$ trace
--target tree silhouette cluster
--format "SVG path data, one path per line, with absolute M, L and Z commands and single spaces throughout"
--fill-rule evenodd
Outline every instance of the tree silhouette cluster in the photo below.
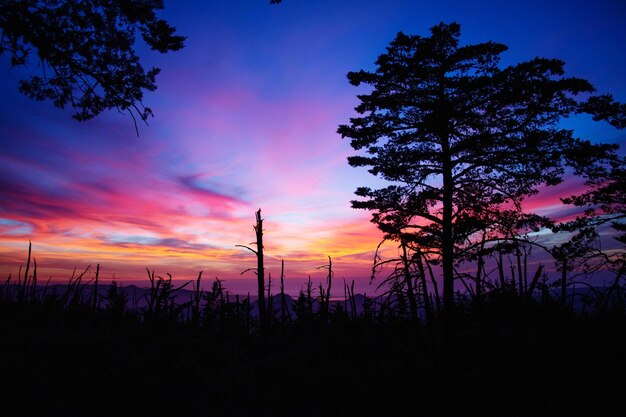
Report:
M 359 187 L 355 194 L 362 198 L 351 202 L 354 208 L 373 211 L 372 220 L 385 234 L 385 239 L 397 242 L 404 252 L 405 274 L 400 278 L 412 299 L 411 268 L 425 280 L 423 262 L 440 264 L 442 269 L 444 310 L 450 315 L 454 305 L 455 280 L 460 278 L 458 267 L 466 260 L 477 260 L 476 291 L 479 295 L 485 255 L 498 244 L 502 250 L 520 251 L 520 237 L 528 232 L 554 226 L 554 220 L 523 211 L 523 201 L 538 193 L 540 188 L 562 183 L 567 167 L 588 178 L 592 191 L 564 201 L 578 205 L 600 205 L 605 216 L 595 222 L 613 221 L 616 228 L 623 230 L 623 176 L 624 160 L 616 154 L 617 145 L 595 144 L 577 137 L 559 124 L 562 119 L 581 113 L 591 114 L 595 120 L 604 120 L 619 128 L 624 127 L 626 105 L 615 102 L 610 95 L 593 96 L 594 88 L 587 80 L 564 76 L 564 61 L 540 58 L 502 68 L 498 63 L 507 46 L 492 42 L 460 46 L 460 25 L 442 23 L 432 28 L 430 37 L 412 36 L 399 33 L 376 62 L 376 71 L 349 72 L 348 78 L 355 87 L 364 84 L 371 87 L 368 93 L 359 95 L 358 116 L 338 128 L 342 137 L 351 139 L 351 146 L 360 153 L 347 159 L 352 167 L 367 167 L 370 173 L 387 181 L 389 185 L 378 189 Z M 590 213 L 582 223 L 591 224 Z
M 99 281 L 100 268 L 72 275 L 64 288 L 41 284 L 29 246 L 26 268 L 0 285 L 0 353 L 0 401 L 5 415 L 107 415 L 269 416 L 398 415 L 410 409 L 426 415 L 623 415 L 626 327 L 625 253 L 606 253 L 596 247 L 599 225 L 611 224 L 624 244 L 626 211 L 624 159 L 613 145 L 592 143 L 559 126 L 564 117 L 584 113 L 623 129 L 626 107 L 608 95 L 596 96 L 589 81 L 565 76 L 562 61 L 539 58 L 501 69 L 498 61 L 506 46 L 492 42 L 461 46 L 458 23 L 433 26 L 430 37 L 398 35 L 376 62 L 377 70 L 349 73 L 350 83 L 372 87 L 359 97 L 358 116 L 338 128 L 358 153 L 348 159 L 351 166 L 364 167 L 390 184 L 378 189 L 360 187 L 352 207 L 373 211 L 372 220 L 398 248 L 398 257 L 385 260 L 377 250 L 372 273 L 391 265 L 384 294 L 374 299 L 354 292 L 354 285 L 343 284 L 344 300 L 333 301 L 330 288 L 337 288 L 332 259 L 318 268 L 329 272 L 316 295 L 310 278 L 295 301 L 284 293 L 285 265 L 281 265 L 279 299 L 271 295 L 271 274 L 265 282 L 262 211 L 256 211 L 255 248 L 242 246 L 256 255 L 258 299 L 232 297 L 217 278 L 208 291 L 201 289 L 202 271 L 195 280 L 179 285 L 148 270 L 149 287 L 133 295 L 115 283 L 105 288 Z M 154 90 L 157 69 L 144 70 L 134 50 L 136 31 L 152 49 L 163 52 L 181 49 L 184 39 L 166 22 L 155 17 L 162 1 L 8 1 L 0 3 L 0 54 L 9 53 L 13 65 L 26 65 L 33 47 L 43 74 L 20 82 L 20 90 L 31 97 L 73 107 L 77 120 L 86 120 L 111 107 L 134 113 L 144 120 L 152 113 L 141 104 L 144 91 Z M 561 223 L 523 210 L 523 202 L 543 188 L 562 182 L 568 169 L 585 179 L 587 190 L 562 201 L 585 210 L 574 220 Z M 562 279 L 549 283 L 542 264 L 530 272 L 532 251 L 541 247 L 527 233 L 547 227 L 572 234 L 568 242 L 544 248 L 555 260 Z M 593 269 L 592 258 L 615 273 L 613 285 L 569 294 L 568 271 Z M 582 302 L 578 312 L 565 302 L 567 297 Z M 440 298 L 437 269 L 441 265 L 444 287 Z M 456 282 L 463 282 L 467 292 L 454 294 Z
M 328 269 L 327 286 L 315 291 L 310 280 L 295 301 L 281 291 L 280 298 L 268 296 L 266 323 L 262 326 L 255 301 L 230 294 L 218 278 L 207 291 L 202 288 L 202 271 L 195 280 L 181 284 L 148 270 L 148 287 L 143 289 L 99 282 L 100 267 L 73 273 L 66 285 L 40 284 L 37 264 L 29 251 L 27 263 L 12 280 L 10 276 L 0 287 L 0 355 L 8 360 L 0 361 L 0 397 L 4 416 L 78 415 L 83 416 L 294 416 L 316 417 L 340 415 L 379 416 L 412 413 L 434 416 L 467 415 L 614 416 L 626 411 L 620 395 L 624 388 L 626 329 L 624 304 L 575 316 L 548 295 L 542 300 L 518 300 L 492 293 L 479 312 L 461 303 L 445 334 L 436 317 L 428 327 L 415 326 L 402 290 L 376 300 L 354 293 L 354 287 L 345 286 L 346 300 L 330 301 L 331 260 L 320 269 Z M 273 300 L 281 302 L 281 309 L 272 309 Z

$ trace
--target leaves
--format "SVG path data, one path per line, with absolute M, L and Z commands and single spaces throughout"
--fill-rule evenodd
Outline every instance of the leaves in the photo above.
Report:
M 571 132 L 555 129 L 558 120 L 576 109 L 572 95 L 593 89 L 585 80 L 563 77 L 563 61 L 539 58 L 502 69 L 498 69 L 499 55 L 508 48 L 504 45 L 491 42 L 459 47 L 460 27 L 457 23 L 441 24 L 431 28 L 431 37 L 409 36 L 400 32 L 377 62 L 376 72 L 350 72 L 347 76 L 353 85 L 367 84 L 373 87 L 372 93 L 358 96 L 362 103 L 355 110 L 363 116 L 349 120 L 351 124 L 339 126 L 338 132 L 344 137 L 349 137 L 354 150 L 366 150 L 371 156 L 356 155 L 349 158 L 350 165 L 368 167 L 371 173 L 391 181 L 407 184 L 407 193 L 422 196 L 424 200 L 443 202 L 443 189 L 436 179 L 446 175 L 452 175 L 454 215 L 459 223 L 463 218 L 473 222 L 477 212 L 496 212 L 499 207 L 518 204 L 526 196 L 534 194 L 539 184 L 558 184 L 563 173 L 561 165 L 563 145 L 572 141 Z M 436 203 L 422 205 L 414 216 L 442 218 Z
M 597 155 L 590 154 L 590 159 L 596 157 L 597 162 L 590 167 L 581 162 L 584 158 L 585 153 L 589 154 L 587 147 L 591 145 L 584 143 L 577 152 L 572 152 L 572 163 L 586 180 L 586 184 L 589 188 L 584 193 L 561 199 L 563 203 L 586 208 L 583 216 L 579 216 L 575 220 L 564 223 L 558 226 L 557 230 L 564 230 L 573 231 L 582 227 L 597 226 L 608 223 L 619 233 L 614 238 L 621 242 L 626 244 L 626 227 L 624 223 L 626 219 L 626 158 L 613 155 L 609 157 L 597 158 Z
M 81 121 L 91 119 L 105 110 L 116 109 L 146 121 L 152 114 L 151 109 L 143 105 L 144 91 L 155 91 L 158 68 L 144 69 L 135 50 L 135 37 L 138 32 L 151 49 L 164 53 L 181 49 L 184 45 L 184 37 L 175 34 L 175 29 L 165 21 L 157 17 L 155 11 L 163 8 L 163 1 L 114 1 L 110 0 L 26 1 L 4 1 L 0 6 L 0 54 L 10 54 L 12 66 L 34 64 L 28 59 L 34 56 L 41 73 L 19 82 L 19 91 L 34 100 L 51 100 L 56 107 L 63 108 L 69 105 L 74 111 L 74 118 Z
M 626 104 L 615 102 L 613 97 L 610 95 L 603 95 L 601 96 L 592 96 L 585 102 L 580 104 L 580 111 L 591 114 L 594 121 L 605 121 L 617 128 L 622 129 L 626 128 Z
M 621 182 L 606 182 L 607 161 L 615 161 L 615 146 L 594 144 L 575 138 L 573 132 L 559 127 L 559 122 L 570 115 L 585 112 L 591 113 L 595 120 L 606 120 L 619 127 L 626 108 L 608 96 L 593 97 L 581 103 L 577 96 L 595 92 L 587 80 L 565 76 L 564 62 L 556 59 L 537 58 L 503 68 L 499 66 L 501 53 L 508 47 L 492 42 L 460 46 L 460 25 L 442 23 L 433 27 L 429 37 L 413 36 L 399 33 L 376 62 L 375 72 L 360 71 L 348 73 L 348 79 L 353 86 L 368 85 L 372 91 L 358 96 L 360 103 L 355 109 L 359 116 L 351 119 L 349 124 L 339 126 L 338 133 L 351 140 L 351 145 L 358 153 L 348 158 L 350 166 L 367 168 L 370 173 L 388 181 L 390 185 L 377 190 L 361 187 L 356 194 L 362 199 L 351 202 L 353 207 L 372 211 L 372 220 L 385 234 L 386 239 L 410 241 L 409 233 L 428 243 L 430 252 L 440 254 L 444 267 L 444 284 L 452 292 L 452 258 L 471 257 L 467 250 L 484 247 L 476 242 L 486 239 L 510 238 L 551 225 L 551 220 L 522 211 L 522 201 L 538 193 L 539 187 L 555 185 L 562 182 L 566 166 L 573 167 L 576 173 L 586 175 L 590 184 L 596 184 L 596 191 L 571 199 L 580 206 L 590 199 L 601 206 L 604 197 L 614 200 L 625 187 Z

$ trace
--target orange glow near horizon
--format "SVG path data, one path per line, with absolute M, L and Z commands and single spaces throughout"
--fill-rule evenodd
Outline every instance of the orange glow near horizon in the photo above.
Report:
M 39 235 L 28 236 L 32 241 L 32 256 L 37 260 L 39 280 L 52 277 L 52 282 L 65 282 L 75 269 L 80 272 L 90 265 L 93 273 L 86 275 L 93 277 L 96 263 L 101 265 L 100 279 L 105 281 L 134 282 L 146 279 L 146 267 L 163 276 L 170 272 L 175 279 L 192 279 L 202 270 L 207 277 L 218 277 L 222 279 L 241 279 L 241 271 L 255 266 L 254 255 L 245 249 L 236 247 L 235 244 L 249 245 L 254 238 L 252 227 L 253 216 L 236 222 L 230 222 L 229 227 L 240 228 L 243 232 L 237 232 L 242 239 L 229 245 L 213 245 L 197 242 L 210 241 L 210 230 L 206 230 L 207 237 L 186 243 L 185 238 L 191 238 L 189 234 L 163 239 L 152 238 L 143 242 L 121 241 L 117 242 L 105 241 L 95 236 L 80 237 L 93 224 L 87 221 L 83 226 L 76 222 L 72 225 L 74 232 L 72 236 L 60 236 L 45 231 Z M 323 231 L 308 230 L 298 239 L 300 235 L 278 230 L 274 234 L 272 229 L 281 229 L 266 218 L 265 240 L 266 272 L 277 278 L 280 274 L 280 260 L 285 259 L 287 279 L 305 280 L 309 275 L 324 275 L 317 268 L 326 263 L 328 255 L 333 259 L 336 277 L 348 280 L 369 277 L 374 250 L 380 239 L 380 235 L 375 226 L 366 221 L 344 223 Z M 26 263 L 28 245 L 26 236 L 4 237 L 0 245 L 0 274 L 7 278 L 9 274 L 16 278 L 20 266 Z M 250 279 L 251 289 L 255 280 Z M 304 239 L 310 235 L 310 242 Z

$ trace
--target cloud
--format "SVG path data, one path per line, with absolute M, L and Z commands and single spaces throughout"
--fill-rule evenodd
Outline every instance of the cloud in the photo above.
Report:
M 114 237 L 104 237 L 103 240 L 114 246 L 125 248 L 134 249 L 141 247 L 149 247 L 179 250 L 206 251 L 216 248 L 214 246 L 205 244 L 191 243 L 187 240 L 176 238 L 157 238 L 145 236 L 116 236 Z
M 33 227 L 30 223 L 22 221 L 17 221 L 9 219 L 0 218 L 0 235 L 15 236 L 22 237 L 27 236 L 33 232 Z

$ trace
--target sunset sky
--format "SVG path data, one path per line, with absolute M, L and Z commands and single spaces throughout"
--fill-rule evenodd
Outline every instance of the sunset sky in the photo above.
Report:
M 254 211 L 263 209 L 268 270 L 277 279 L 284 257 L 289 288 L 296 291 L 309 273 L 316 283 L 324 277 L 326 271 L 315 269 L 333 258 L 336 279 L 356 279 L 366 292 L 373 252 L 382 235 L 369 222 L 369 214 L 349 208 L 355 187 L 376 184 L 367 172 L 347 166 L 346 157 L 352 153 L 349 143 L 336 133 L 337 126 L 355 115 L 356 94 L 364 91 L 348 85 L 346 72 L 373 68 L 375 59 L 399 31 L 427 36 L 430 27 L 440 22 L 460 22 L 463 44 L 494 40 L 510 47 L 502 57 L 505 65 L 540 56 L 564 59 L 568 75 L 587 78 L 600 93 L 612 93 L 618 101 L 626 101 L 626 3 L 622 1 L 555 1 L 285 0 L 279 5 L 270 5 L 268 0 L 167 1 L 161 15 L 188 38 L 184 50 L 160 56 L 140 46 L 146 67 L 160 66 L 157 91 L 146 95 L 145 102 L 155 114 L 137 138 L 131 118 L 111 111 L 91 121 L 79 123 L 71 119 L 71 109 L 58 110 L 49 102 L 33 102 L 17 92 L 17 81 L 36 69 L 34 56 L 30 67 L 11 69 L 6 55 L 0 58 L 0 254 L 0 278 L 16 272 L 25 261 L 29 239 L 42 276 L 65 281 L 72 271 L 100 263 L 104 280 L 144 279 L 146 266 L 162 276 L 169 272 L 179 279 L 193 278 L 201 269 L 207 278 L 218 276 L 240 292 L 256 288 L 253 273 L 240 277 L 240 272 L 256 265 L 252 254 L 234 245 L 253 242 Z M 626 133 L 583 118 L 564 122 L 582 138 L 626 145 Z M 531 207 L 556 217 L 563 213 L 557 196 L 570 195 L 578 183 L 571 181 L 528 202 Z

